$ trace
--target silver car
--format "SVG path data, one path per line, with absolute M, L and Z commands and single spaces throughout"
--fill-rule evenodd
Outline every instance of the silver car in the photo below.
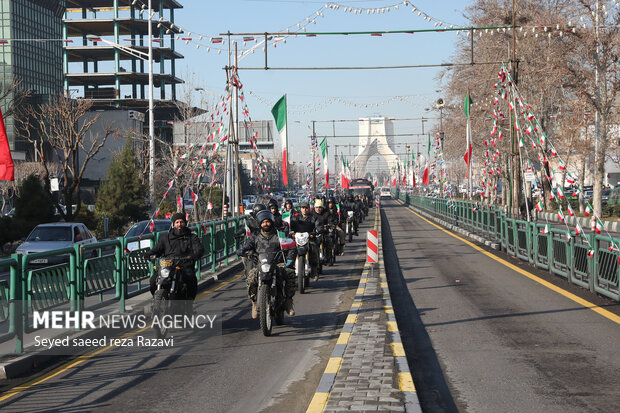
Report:
M 16 253 L 20 255 L 59 249 L 76 245 L 84 245 L 96 243 L 97 239 L 94 236 L 83 223 L 61 222 L 63 223 L 53 223 L 41 224 L 35 227 L 22 244 L 16 249 Z M 50 265 L 68 261 L 68 255 L 59 255 L 50 257 L 34 259 L 29 262 L 32 264 L 37 264 Z

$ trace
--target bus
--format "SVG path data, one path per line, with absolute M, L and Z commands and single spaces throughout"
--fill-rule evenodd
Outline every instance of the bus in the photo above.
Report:
M 349 189 L 348 194 L 355 196 L 359 195 L 360 197 L 364 194 L 369 201 L 369 205 L 371 208 L 374 204 L 374 186 L 370 180 L 362 178 L 354 179 L 349 183 Z

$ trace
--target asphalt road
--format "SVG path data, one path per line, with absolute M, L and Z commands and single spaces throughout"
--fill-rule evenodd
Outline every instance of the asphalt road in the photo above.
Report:
M 272 337 L 264 337 L 259 328 L 258 320 L 252 320 L 244 281 L 240 275 L 215 285 L 216 290 L 197 301 L 196 309 L 198 313 L 220 312 L 223 321 L 221 334 L 209 337 L 199 330 L 174 332 L 176 347 L 168 349 L 132 348 L 107 350 L 75 366 L 0 403 L 0 412 L 144 411 L 225 412 L 304 412 L 314 393 L 351 304 L 360 277 L 365 251 L 365 240 L 360 230 L 360 237 L 356 237 L 333 267 L 325 267 L 324 274 L 318 282 L 313 282 L 305 295 L 295 295 L 296 316 L 286 318 L 284 326 L 275 326 Z M 21 382 L 14 379 L 0 388 L 3 393 Z M 142 333 L 154 339 L 154 333 Z
M 620 327 L 617 323 L 532 280 L 435 227 L 394 201 L 383 202 L 383 243 L 385 264 L 394 306 L 410 367 L 425 412 L 604 412 L 617 411 L 620 404 Z M 618 314 L 618 304 L 570 286 L 564 281 L 529 266 L 522 266 L 514 259 L 500 253 L 500 257 L 567 290 Z

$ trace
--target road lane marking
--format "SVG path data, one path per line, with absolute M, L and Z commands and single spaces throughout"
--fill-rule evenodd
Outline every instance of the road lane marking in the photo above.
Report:
M 80 356 L 73 360 L 49 372 L 22 385 L 13 388 L 0 395 L 0 403 L 14 396 L 30 389 L 72 368 L 77 366 L 90 359 L 116 346 L 109 345 Z M 223 281 L 212 288 L 205 291 L 196 297 L 197 300 L 206 296 L 233 282 L 241 277 L 245 272 L 241 272 L 229 280 Z M 127 333 L 122 336 L 122 338 L 129 338 L 134 336 L 149 329 L 149 326 L 132 332 Z
M 408 208 L 407 209 L 418 217 L 449 235 L 459 240 L 485 255 L 532 280 L 581 305 L 618 324 L 620 324 L 620 316 L 617 315 L 594 304 L 551 283 L 529 272 L 522 269 L 499 257 L 487 251 L 467 240 L 451 232 L 432 222 L 416 212 Z

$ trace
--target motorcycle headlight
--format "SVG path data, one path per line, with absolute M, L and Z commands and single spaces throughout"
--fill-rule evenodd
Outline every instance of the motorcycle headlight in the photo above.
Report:
M 261 264 L 261 270 L 263 273 L 267 273 L 269 272 L 271 268 L 271 264 L 267 263 L 263 263 L 265 264 Z
M 162 268 L 160 272 L 162 278 L 166 278 L 169 277 L 170 273 L 170 270 L 167 268 Z

